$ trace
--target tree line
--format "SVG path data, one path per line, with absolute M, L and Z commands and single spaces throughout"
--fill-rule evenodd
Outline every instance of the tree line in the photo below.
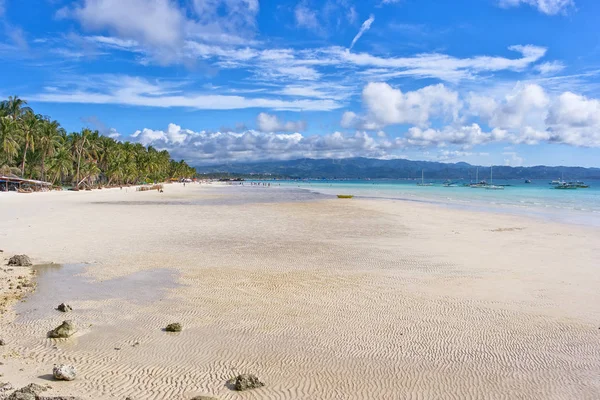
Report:
M 169 179 L 193 178 L 197 171 L 184 161 L 174 161 L 166 150 L 159 151 L 151 146 L 146 147 L 139 143 L 121 142 L 86 128 L 78 132 L 67 133 L 57 121 L 34 112 L 25 101 L 15 96 L 0 102 L 0 175 L 15 174 L 23 178 L 47 181 L 57 185 L 67 184 L 77 187 L 91 187 L 101 185 L 118 185 L 165 181 Z

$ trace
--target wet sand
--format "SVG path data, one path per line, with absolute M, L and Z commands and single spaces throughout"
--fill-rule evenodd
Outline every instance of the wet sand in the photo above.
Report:
M 600 240 L 598 229 L 497 214 L 444 209 L 433 205 L 396 201 L 359 199 L 343 200 L 280 188 L 166 185 L 165 193 L 118 190 L 0 196 L 0 258 L 25 252 L 38 263 L 56 262 L 64 266 L 38 267 L 38 290 L 0 319 L 0 332 L 10 345 L 0 347 L 2 380 L 20 386 L 30 382 L 46 383 L 54 363 L 76 364 L 80 375 L 75 382 L 52 382 L 53 392 L 97 399 L 188 399 L 202 394 L 224 399 L 428 399 L 594 399 L 600 397 Z M 240 394 L 225 388 L 225 381 L 237 373 L 256 373 L 267 386 Z M 45 333 L 67 318 L 73 319 L 81 331 L 68 340 L 45 339 Z M 182 322 L 184 331 L 174 335 L 161 330 L 170 322 Z M 75 308 L 68 316 L 53 309 L 63 301 Z

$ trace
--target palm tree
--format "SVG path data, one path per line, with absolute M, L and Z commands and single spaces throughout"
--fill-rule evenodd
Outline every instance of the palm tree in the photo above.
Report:
M 41 179 L 45 181 L 46 169 L 46 158 L 53 155 L 61 144 L 61 135 L 64 131 L 57 121 L 51 121 L 47 119 L 43 121 L 38 140 L 38 147 L 41 153 L 40 155 L 41 159 Z
M 49 172 L 51 176 L 51 180 L 53 184 L 58 180 L 61 181 L 72 172 L 73 166 L 73 160 L 72 155 L 63 140 L 63 143 L 58 149 L 50 160 L 49 165 Z
M 86 128 L 82 129 L 81 133 L 73 133 L 72 136 L 73 151 L 76 159 L 76 182 L 78 188 L 80 181 L 81 163 L 84 158 L 88 156 L 88 148 L 90 136 L 92 136 L 92 131 Z
M 22 130 L 22 139 L 24 143 L 22 163 L 21 166 L 21 174 L 23 178 L 24 176 L 27 153 L 30 148 L 33 152 L 35 149 L 35 142 L 37 138 L 41 125 L 41 117 L 35 114 L 30 110 L 26 111 L 21 120 Z
M 8 117 L 0 117 L 0 160 L 10 164 L 13 162 L 14 157 L 16 157 L 20 148 L 18 136 L 17 122 Z
M 25 112 L 32 111 L 30 107 L 25 107 L 27 102 L 21 99 L 16 96 L 9 96 L 8 100 L 6 100 L 0 103 L 0 115 L 7 116 L 15 121 L 21 118 Z

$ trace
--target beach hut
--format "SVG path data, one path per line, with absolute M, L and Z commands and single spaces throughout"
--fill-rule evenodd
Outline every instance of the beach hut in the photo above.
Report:
M 23 191 L 26 189 L 30 189 L 30 191 L 36 191 L 47 190 L 53 185 L 49 182 L 46 182 L 37 180 L 25 179 L 19 177 L 13 174 L 6 175 L 0 175 L 0 191 Z

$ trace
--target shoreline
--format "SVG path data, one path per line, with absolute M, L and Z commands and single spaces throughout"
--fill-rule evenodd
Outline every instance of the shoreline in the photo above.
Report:
M 298 196 L 285 190 L 231 188 L 226 185 L 168 185 L 163 193 L 104 190 L 72 195 L 0 196 L 0 238 L 4 252 L 30 254 L 36 261 L 49 260 L 64 264 L 89 263 L 80 269 L 56 268 L 56 275 L 40 276 L 35 301 L 18 304 L 19 318 L 0 327 L 12 339 L 10 349 L 0 347 L 0 351 L 19 354 L 0 368 L 14 386 L 47 382 L 40 378 L 54 362 L 68 360 L 79 367 L 81 379 L 51 384 L 57 392 L 97 399 L 189 399 L 200 394 L 222 399 L 239 398 L 223 384 L 235 373 L 256 373 L 267 386 L 247 393 L 248 398 L 332 398 L 341 393 L 346 398 L 386 398 L 466 393 L 469 389 L 493 399 L 510 393 L 519 398 L 578 398 L 600 394 L 600 387 L 593 379 L 599 354 L 590 344 L 598 336 L 600 272 L 594 267 L 600 253 L 598 229 L 485 212 L 455 211 L 432 205 L 375 199 L 293 201 Z M 73 339 L 53 341 L 42 335 L 66 318 L 52 310 L 59 299 L 75 307 L 71 317 L 85 329 Z M 171 337 L 160 330 L 169 322 L 183 322 L 184 331 Z M 515 380 L 513 366 L 518 365 L 521 377 Z M 474 378 L 482 384 L 476 389 L 470 385 Z M 539 342 L 549 349 L 540 354 Z
M 513 204 L 491 203 L 486 203 L 477 199 L 469 199 L 468 201 L 464 199 L 445 197 L 441 195 L 430 198 L 421 195 L 428 192 L 416 193 L 412 193 L 404 192 L 397 194 L 397 197 L 368 195 L 360 193 L 353 196 L 357 199 L 400 201 L 443 207 L 452 210 L 458 210 L 470 212 L 478 212 L 525 217 L 539 220 L 578 226 L 584 226 L 596 228 L 600 228 L 600 213 L 588 210 L 562 208 L 553 206 L 528 206 Z M 330 196 L 336 196 L 327 190 L 328 188 L 321 188 L 287 185 L 283 187 L 295 187 L 299 189 Z M 460 188 L 467 190 L 472 190 L 474 189 Z M 338 184 L 344 184 L 341 180 Z

